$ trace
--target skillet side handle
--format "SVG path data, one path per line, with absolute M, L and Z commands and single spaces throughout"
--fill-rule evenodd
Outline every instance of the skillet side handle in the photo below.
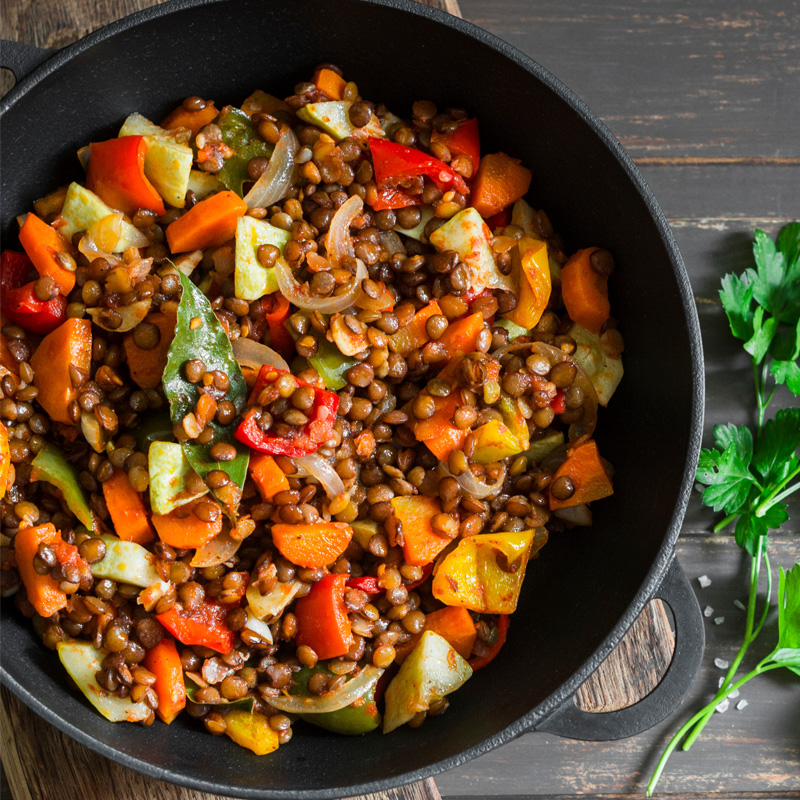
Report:
M 0 66 L 10 70 L 14 75 L 18 83 L 31 72 L 43 63 L 52 55 L 54 51 L 37 47 L 26 43 L 7 40 L 0 40 Z
M 676 642 L 673 658 L 661 682 L 650 694 L 634 705 L 617 711 L 602 713 L 588 713 L 578 708 L 572 696 L 534 728 L 538 731 L 546 731 L 562 737 L 591 741 L 615 740 L 634 736 L 654 726 L 675 711 L 694 681 L 704 653 L 705 637 L 703 618 L 698 601 L 681 566 L 675 556 L 654 596 L 661 599 L 671 607 L 675 618 Z

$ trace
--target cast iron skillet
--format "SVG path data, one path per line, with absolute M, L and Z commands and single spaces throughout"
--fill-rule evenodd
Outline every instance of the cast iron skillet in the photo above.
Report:
M 577 97 L 531 59 L 471 24 L 408 0 L 177 0 L 116 22 L 50 57 L 31 48 L 5 46 L 3 62 L 21 75 L 41 64 L 1 102 L 2 222 L 6 240 L 13 245 L 14 216 L 29 209 L 33 200 L 81 175 L 75 152 L 82 144 L 114 136 L 126 115 L 136 110 L 157 121 L 188 94 L 240 103 L 255 87 L 286 94 L 321 61 L 338 62 L 367 98 L 384 101 L 402 116 L 419 97 L 466 108 L 479 117 L 484 153 L 500 149 L 523 159 L 535 175 L 529 198 L 536 208 L 545 208 L 571 249 L 597 244 L 614 252 L 619 267 L 611 282 L 612 303 L 626 340 L 625 379 L 596 431 L 602 451 L 616 468 L 615 496 L 596 505 L 594 528 L 555 535 L 531 570 L 501 658 L 475 676 L 455 695 L 449 712 L 418 729 L 348 738 L 300 726 L 291 744 L 262 759 L 183 720 L 149 728 L 107 723 L 67 686 L 57 656 L 44 650 L 27 623 L 7 608 L 1 625 L 2 681 L 36 712 L 87 746 L 133 769 L 200 790 L 252 798 L 325 798 L 382 790 L 452 768 L 529 730 L 545 730 L 573 738 L 606 739 L 630 736 L 658 722 L 678 705 L 695 676 L 704 644 L 702 621 L 696 599 L 673 554 L 692 482 L 700 441 L 704 392 L 700 333 L 689 282 L 667 222 L 634 164 L 607 129 Z M 651 597 L 665 598 L 677 619 L 677 653 L 663 682 L 655 692 L 630 709 L 601 715 L 580 712 L 572 694 L 616 644 Z

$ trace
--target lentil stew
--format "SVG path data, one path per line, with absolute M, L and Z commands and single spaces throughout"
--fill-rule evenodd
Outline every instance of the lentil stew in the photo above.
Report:
M 237 108 L 190 96 L 159 125 L 132 113 L 115 139 L 89 144 L 78 153 L 87 175 L 41 199 L 20 220 L 20 251 L 3 251 L 0 434 L 2 586 L 93 705 L 110 721 L 171 722 L 183 710 L 210 731 L 263 755 L 290 741 L 297 719 L 346 735 L 418 725 L 448 709 L 448 695 L 500 654 L 530 560 L 565 527 L 591 525 L 591 503 L 612 494 L 611 471 L 592 438 L 599 412 L 621 380 L 623 341 L 609 310 L 608 279 L 615 267 L 612 253 L 591 246 L 571 254 L 546 215 L 525 202 L 532 173 L 506 153 L 481 153 L 477 120 L 464 111 L 418 100 L 405 120 L 363 97 L 334 64 L 323 64 L 285 100 L 257 90 Z

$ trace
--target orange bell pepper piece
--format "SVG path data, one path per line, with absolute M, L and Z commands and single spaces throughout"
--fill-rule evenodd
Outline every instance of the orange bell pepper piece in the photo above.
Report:
M 92 144 L 86 182 L 87 188 L 96 194 L 111 207 L 133 216 L 139 208 L 153 211 L 160 216 L 166 212 L 163 201 L 144 173 L 144 161 L 148 143 L 143 136 L 126 136 Z
M 604 323 L 608 320 L 610 313 L 610 305 L 608 295 L 608 278 L 598 273 L 592 268 L 590 259 L 597 246 L 580 250 L 571 257 L 561 270 L 561 281 L 562 295 L 566 309 L 571 319 L 594 333 L 599 334 Z
M 344 598 L 347 574 L 326 574 L 321 580 L 313 584 L 309 593 L 296 601 L 295 612 L 298 627 L 295 641 L 298 646 L 305 645 L 313 649 L 319 659 L 328 659 L 346 654 L 354 642 Z
M 218 515 L 214 522 L 206 522 L 200 519 L 194 512 L 195 507 L 202 502 L 209 502 L 206 498 L 202 497 L 174 509 L 169 514 L 157 514 L 152 516 L 152 522 L 162 542 L 178 549 L 202 548 L 222 531 L 222 514 Z
M 532 172 L 522 165 L 519 159 L 513 158 L 502 152 L 483 156 L 472 186 L 471 205 L 485 218 L 491 217 L 521 198 L 528 192 L 532 178 Z
M 117 536 L 121 539 L 143 545 L 153 541 L 156 537 L 147 515 L 146 509 L 140 494 L 133 489 L 124 470 L 116 469 L 110 479 L 102 484 L 104 498 Z
M 419 495 L 395 497 L 390 501 L 396 518 L 402 523 L 404 540 L 403 549 L 406 563 L 416 566 L 424 566 L 431 562 L 451 542 L 449 538 L 434 531 L 431 524 L 433 517 L 442 512 L 440 501 L 436 498 Z
M 333 563 L 346 549 L 353 535 L 353 531 L 349 524 L 338 522 L 320 522 L 308 524 L 274 524 L 271 529 L 273 542 L 281 554 L 288 560 L 298 566 L 308 568 L 320 568 Z
M 437 300 L 432 300 L 428 305 L 417 311 L 409 323 L 392 335 L 390 339 L 390 349 L 395 352 L 405 357 L 415 349 L 422 347 L 430 338 L 426 331 L 426 324 L 428 319 L 433 316 L 443 314 Z
M 554 475 L 550 487 L 554 484 L 557 479 L 563 476 L 571 478 L 575 487 L 575 491 L 571 497 L 565 500 L 558 500 L 549 493 L 549 508 L 553 510 L 579 505 L 604 498 L 613 494 L 613 488 L 610 478 L 602 461 L 595 441 L 590 440 L 569 451 L 567 459 L 563 462 Z
M 91 319 L 69 318 L 43 339 L 31 357 L 30 363 L 34 370 L 34 383 L 39 392 L 37 400 L 52 420 L 70 425 L 74 424 L 68 412 L 69 404 L 78 397 L 78 390 L 73 386 L 69 371 L 71 364 L 88 377 L 91 365 L 92 345 Z
M 467 661 L 470 657 L 477 635 L 477 629 L 470 613 L 466 608 L 453 606 L 445 606 L 426 615 L 425 622 L 425 631 L 430 630 L 440 635 Z M 396 662 L 402 663 L 421 638 L 421 634 L 415 634 L 407 643 L 396 648 Z
M 182 665 L 175 643 L 172 639 L 164 638 L 153 648 L 146 651 L 143 663 L 146 668 L 157 677 L 152 687 L 158 698 L 158 707 L 155 712 L 166 724 L 170 724 L 185 706 L 187 698 Z
M 218 246 L 234 238 L 238 218 L 244 215 L 247 210 L 247 205 L 235 192 L 227 190 L 211 196 L 201 201 L 167 227 L 166 236 L 171 252 L 178 253 Z
M 448 397 L 434 397 L 435 409 L 434 414 L 428 419 L 416 421 L 413 425 L 414 434 L 417 440 L 425 443 L 434 455 L 441 461 L 445 461 L 452 451 L 462 448 L 469 431 L 458 428 L 454 423 L 454 414 L 460 403 L 460 392 L 454 391 Z
M 334 71 L 327 68 L 321 68 L 316 71 L 313 77 L 312 81 L 320 91 L 327 95 L 332 100 L 342 100 L 344 89 L 346 85 L 344 78 Z
M 66 296 L 72 291 L 76 282 L 75 272 L 64 268 L 56 257 L 60 253 L 69 253 L 72 248 L 69 242 L 53 228 L 33 213 L 29 213 L 19 233 L 19 239 L 21 244 L 40 276 L 48 276 L 53 278 L 61 294 Z
M 447 349 L 448 359 L 460 352 L 464 354 L 474 352 L 477 348 L 478 337 L 484 326 L 484 316 L 479 312 L 459 318 L 450 323 L 438 341 Z
M 161 127 L 168 130 L 180 127 L 186 128 L 191 131 L 192 137 L 196 137 L 201 128 L 210 123 L 218 116 L 219 112 L 213 103 L 208 103 L 203 109 L 192 111 L 186 109 L 182 105 L 172 111 L 161 123 Z

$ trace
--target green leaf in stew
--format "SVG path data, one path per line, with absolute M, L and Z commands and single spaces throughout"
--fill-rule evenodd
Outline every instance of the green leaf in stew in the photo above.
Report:
M 251 180 L 248 176 L 247 170 L 248 162 L 255 157 L 270 157 L 274 148 L 259 137 L 248 115 L 235 107 L 229 106 L 223 109 L 216 122 L 221 131 L 224 144 L 234 151 L 234 155 L 226 159 L 222 168 L 216 176 L 229 189 L 234 191 L 241 197 L 244 193 L 244 183 Z

